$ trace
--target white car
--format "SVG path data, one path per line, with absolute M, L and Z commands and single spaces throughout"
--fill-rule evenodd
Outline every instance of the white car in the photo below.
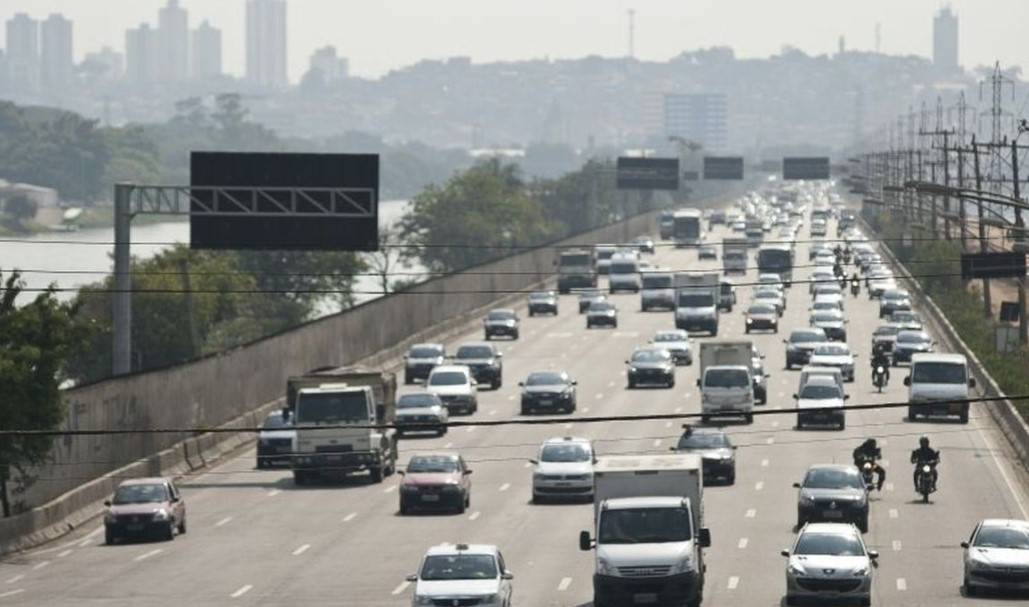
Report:
M 426 381 L 426 388 L 428 392 L 438 395 L 451 413 L 461 411 L 471 414 L 477 411 L 478 384 L 474 378 L 469 367 L 465 365 L 441 365 L 434 368 Z
M 692 365 L 693 361 L 693 343 L 687 331 L 675 329 L 677 330 L 664 330 L 658 331 L 650 342 L 652 344 L 668 350 L 672 355 L 677 365 Z
M 761 286 L 756 288 L 753 297 L 753 303 L 762 303 L 772 305 L 776 308 L 777 312 L 780 317 L 783 315 L 785 308 L 785 299 L 782 292 L 774 287 Z
M 879 552 L 867 550 L 860 532 L 852 523 L 808 523 L 799 532 L 791 550 L 783 550 L 782 555 L 788 558 L 786 570 L 786 605 L 794 604 L 799 599 L 812 599 L 816 601 L 831 601 L 853 599 L 865 607 L 871 604 L 873 573 Z
M 513 590 L 512 581 L 514 576 L 507 569 L 502 555 L 496 546 L 483 544 L 449 544 L 445 543 L 431 547 L 423 558 L 418 573 L 406 577 L 407 581 L 414 584 L 414 594 L 411 607 L 434 605 L 476 605 L 482 607 L 510 607 Z
M 823 268 L 816 268 L 811 274 L 809 278 L 809 293 L 813 294 L 816 288 L 824 284 L 838 284 L 838 280 L 834 273 L 831 269 Z
M 396 416 L 397 436 L 415 432 L 431 432 L 441 436 L 447 434 L 447 424 L 449 420 L 449 411 L 438 394 L 427 392 L 417 392 L 398 395 L 396 403 Z
M 812 313 L 821 312 L 836 312 L 842 315 L 843 311 L 842 307 L 839 301 L 827 299 L 822 299 L 824 300 L 813 303 L 809 308 Z
M 985 519 L 978 524 L 967 542 L 960 543 L 964 550 L 964 585 L 967 596 L 974 596 L 982 589 L 1011 590 L 1029 591 L 1029 539 L 1029 521 L 1000 519 Z
M 823 302 L 831 302 L 837 305 L 842 310 L 844 307 L 844 299 L 841 293 L 829 291 L 823 291 L 819 293 L 815 294 L 812 305 Z M 819 288 L 820 290 L 826 288 L 823 286 Z
M 847 344 L 838 342 L 822 344 L 815 347 L 808 364 L 815 366 L 832 367 L 840 369 L 845 381 L 854 382 L 854 355 Z
M 757 285 L 761 286 L 768 285 L 776 286 L 780 291 L 784 291 L 785 287 L 780 275 L 775 273 L 762 273 L 758 275 Z
M 828 252 L 821 252 L 814 258 L 814 263 L 816 266 L 833 267 L 836 263 L 836 258 L 834 253 Z
M 795 394 L 797 415 L 796 428 L 801 430 L 804 426 L 812 423 L 834 425 L 841 430 L 845 429 L 845 411 L 843 407 L 844 401 L 850 397 L 845 395 L 833 378 L 826 376 L 811 376 L 801 389 L 799 393 Z
M 532 503 L 539 503 L 545 499 L 572 498 L 585 498 L 592 501 L 595 454 L 591 439 L 576 437 L 557 437 L 549 439 L 542 444 L 537 458 L 529 461 L 534 465 L 532 480 Z

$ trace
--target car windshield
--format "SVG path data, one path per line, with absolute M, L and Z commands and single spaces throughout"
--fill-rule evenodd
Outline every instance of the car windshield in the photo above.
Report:
M 815 489 L 863 488 L 863 483 L 859 474 L 855 471 L 841 469 L 823 468 L 819 468 L 808 471 L 803 484 L 803 488 Z
M 815 296 L 824 295 L 837 295 L 841 293 L 841 289 L 837 286 L 832 286 L 822 285 L 815 289 Z
M 697 449 L 710 449 L 730 446 L 729 441 L 727 436 L 721 433 L 691 432 L 680 437 L 677 447 L 678 450 Z
M 843 318 L 839 315 L 835 314 L 829 314 L 823 313 L 821 314 L 814 314 L 810 317 L 812 322 L 841 322 Z
M 425 393 L 417 393 L 413 394 L 404 394 L 399 397 L 396 405 L 398 409 L 411 408 L 421 408 L 434 406 L 439 404 L 438 397 L 433 394 Z
M 632 362 L 661 362 L 670 360 L 670 355 L 667 350 L 659 349 L 642 349 L 634 352 L 631 358 Z
M 756 291 L 755 295 L 755 299 L 774 299 L 778 300 L 781 298 L 781 294 L 776 290 L 763 290 Z
M 838 399 L 842 398 L 839 388 L 835 385 L 813 384 L 809 383 L 803 387 L 799 395 L 800 399 L 815 399 L 819 400 L 828 399 Z
M 539 461 L 548 462 L 584 462 L 591 461 L 591 451 L 586 447 L 580 444 L 548 444 L 543 446 Z
M 776 312 L 775 307 L 768 305 L 755 305 L 748 308 L 747 313 L 751 315 L 760 315 L 775 314 Z
M 1003 527 L 985 526 L 980 529 L 973 545 L 977 547 L 988 548 L 999 548 L 1010 549 L 1029 550 L 1029 530 L 1011 527 Z
M 898 334 L 898 343 L 923 343 L 931 341 L 931 339 L 927 334 L 918 332 L 909 332 L 903 331 Z
M 834 301 L 823 301 L 815 301 L 811 309 L 816 310 L 839 310 L 840 308 L 838 302 Z
M 461 346 L 456 353 L 456 359 L 487 359 L 493 357 L 493 350 L 488 346 Z
M 535 292 L 530 294 L 529 299 L 534 300 L 548 300 L 554 297 L 550 292 Z
M 683 542 L 691 539 L 691 524 L 688 512 L 685 508 L 669 508 L 609 509 L 603 510 L 598 535 L 598 542 L 602 544 L 626 544 L 649 543 Z
M 588 299 L 597 297 L 602 296 L 600 292 L 596 290 L 586 290 L 578 292 L 581 299 Z
M 368 402 L 363 391 L 347 391 L 343 392 L 302 392 L 298 396 L 294 421 L 298 425 L 310 424 L 367 422 L 369 418 Z
M 281 413 L 277 412 L 269 415 L 266 419 L 262 427 L 265 430 L 275 430 L 287 428 L 292 428 L 292 422 L 285 418 Z
M 680 307 L 692 308 L 711 307 L 714 305 L 714 299 L 710 294 L 700 293 L 684 293 L 679 298 L 679 303 Z
M 443 351 L 439 349 L 430 347 L 413 347 L 409 353 L 409 358 L 415 358 L 419 359 L 430 358 L 437 358 L 443 356 Z
M 566 379 L 561 373 L 553 372 L 540 372 L 538 373 L 531 373 L 526 380 L 525 385 L 530 386 L 553 385 L 563 385 L 567 383 Z
M 900 300 L 905 299 L 909 297 L 907 293 L 903 291 L 887 291 L 883 294 L 883 298 L 887 300 Z
M 812 343 L 825 342 L 826 340 L 824 333 L 804 332 L 797 332 L 790 335 L 790 343 Z
M 488 320 L 510 320 L 515 318 L 515 314 L 511 311 L 492 311 L 487 315 Z
M 938 362 L 928 362 L 920 361 L 915 364 L 911 374 L 911 383 L 918 383 L 943 384 L 962 384 L 966 382 L 966 370 L 965 365 L 960 363 Z
M 813 354 L 817 355 L 836 356 L 844 356 L 850 354 L 849 349 L 847 346 L 835 344 L 827 344 L 818 346 L 814 349 Z
M 639 269 L 638 264 L 631 262 L 618 262 L 616 263 L 612 263 L 610 270 L 611 274 L 630 274 L 637 273 Z
M 655 335 L 654 342 L 678 342 L 687 341 L 688 337 L 682 333 L 674 332 L 660 332 Z
M 431 555 L 426 558 L 419 578 L 428 581 L 453 580 L 478 580 L 493 579 L 499 576 L 494 556 L 486 554 L 455 554 L 453 555 Z
M 151 484 L 136 484 L 119 486 L 112 500 L 112 504 L 158 503 L 166 501 L 167 497 L 167 490 L 164 484 L 158 483 Z
M 431 373 L 427 385 L 432 386 L 451 386 L 462 385 L 468 383 L 467 376 L 463 373 L 456 371 L 443 371 Z
M 407 468 L 407 472 L 428 473 L 447 473 L 459 471 L 460 467 L 457 457 L 447 456 L 415 456 L 410 459 Z
M 792 554 L 813 556 L 822 555 L 845 556 L 864 556 L 865 552 L 860 540 L 855 536 L 836 533 L 803 533 L 797 542 Z
M 657 275 L 648 275 L 644 274 L 642 281 L 642 289 L 665 289 L 672 288 L 672 276 L 667 274 Z
M 614 309 L 613 304 L 603 301 L 598 302 L 591 303 L 589 310 L 592 312 L 604 312 L 609 311 Z
M 705 372 L 704 379 L 704 387 L 720 387 L 725 388 L 746 387 L 751 384 L 751 379 L 748 372 L 743 369 L 726 369 L 710 368 Z
M 878 336 L 887 336 L 896 335 L 900 331 L 900 327 L 896 326 L 884 325 L 886 326 L 879 326 L 874 330 L 873 335 Z

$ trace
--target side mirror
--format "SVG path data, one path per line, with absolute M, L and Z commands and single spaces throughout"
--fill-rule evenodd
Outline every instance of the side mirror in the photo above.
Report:
M 538 460 L 534 459 L 528 459 L 527 461 L 532 464 L 534 465 L 538 465 L 539 464 Z
M 908 376 L 904 378 L 903 383 L 906 386 L 910 386 L 911 384 L 911 380 L 910 376 Z
M 406 471 L 402 470 L 398 470 L 396 471 L 398 475 L 403 476 L 406 474 Z
M 799 399 L 798 394 L 794 393 L 792 396 L 793 399 Z
M 698 539 L 699 543 L 702 548 L 706 548 L 711 546 L 711 541 L 710 530 L 707 528 L 702 528 L 699 530 Z
M 405 577 L 405 580 L 412 583 L 417 582 L 418 578 L 417 574 L 412 574 Z
M 800 483 L 799 482 L 795 482 L 791 485 L 795 488 L 800 489 L 801 487 Z
M 470 470 L 466 470 L 462 473 L 465 475 L 469 475 L 473 473 L 473 470 L 472 470 L 468 469 Z
M 524 387 L 525 383 L 520 381 L 517 385 L 520 387 Z
M 977 384 L 976 379 L 973 377 L 968 380 L 968 384 L 970 388 L 975 388 Z
M 572 380 L 571 383 L 572 386 L 577 386 L 577 380 Z
M 510 580 L 514 579 L 514 574 L 509 571 L 504 571 L 501 577 L 505 580 Z
M 701 379 L 699 377 L 696 381 L 696 385 L 699 387 L 701 387 L 702 383 Z
M 764 374 L 765 379 L 766 378 L 770 378 L 772 376 L 769 374 Z
M 102 504 L 106 507 L 111 507 L 112 505 L 112 504 L 111 500 L 105 500 Z
M 849 400 L 850 396 L 845 394 L 843 397 L 844 400 Z
M 501 358 L 503 357 L 503 353 L 499 352 L 494 356 L 497 358 Z
M 630 361 L 628 360 L 623 361 L 626 363 L 624 364 L 630 364 Z
M 584 551 L 588 551 L 593 547 L 593 543 L 591 539 L 588 531 L 581 531 L 579 538 L 579 546 L 580 550 Z
M 868 553 L 869 558 L 873 559 L 873 560 L 878 558 L 879 556 L 879 552 L 875 550 L 869 550 Z
M 779 553 L 784 557 L 788 557 L 790 556 L 790 552 L 788 549 L 784 549 Z
M 965 541 L 963 541 L 960 543 L 960 547 L 968 549 L 970 545 L 969 542 Z

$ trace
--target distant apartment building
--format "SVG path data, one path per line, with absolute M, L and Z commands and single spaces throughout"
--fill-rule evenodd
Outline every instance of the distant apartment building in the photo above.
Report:
M 33 92 L 39 90 L 40 80 L 40 62 L 39 29 L 38 21 L 31 19 L 26 13 L 18 13 L 6 22 L 6 57 L 8 86 L 12 91 L 27 92 Z
M 7 58 L 4 50 L 0 48 L 0 91 L 8 91 L 8 77 Z
M 683 93 L 665 93 L 662 99 L 661 113 L 662 123 L 662 134 L 666 137 L 680 137 L 703 145 L 706 149 L 714 151 L 725 149 L 727 142 L 727 99 L 725 94 L 714 93 L 687 94 Z
M 123 54 L 115 51 L 109 47 L 104 46 L 101 50 L 88 53 L 84 56 L 83 64 L 90 65 L 95 72 L 94 80 L 110 83 L 119 81 L 123 78 L 125 70 L 125 58 Z
M 127 30 L 125 46 L 125 79 L 128 84 L 141 85 L 154 83 L 157 79 L 157 75 L 160 68 L 160 46 L 158 38 L 158 32 L 148 24 L 144 23 L 134 29 Z
M 287 68 L 286 24 L 286 4 L 284 0 L 248 0 L 246 7 L 246 80 L 258 86 L 280 88 L 288 85 Z
M 309 67 L 310 71 L 320 71 L 323 82 L 330 83 L 349 77 L 349 65 L 348 58 L 337 56 L 337 49 L 333 46 L 326 46 L 314 52 L 310 58 Z
M 191 34 L 191 63 L 190 76 L 195 79 L 204 79 L 222 76 L 222 45 L 221 30 L 210 25 L 207 21 L 203 21 Z
M 52 14 L 40 25 L 41 41 L 40 49 L 41 63 L 41 85 L 43 89 L 57 90 L 69 87 L 72 83 L 74 77 L 73 34 L 72 22 L 59 14 Z
M 949 71 L 957 71 L 959 67 L 959 36 L 958 17 L 949 6 L 944 6 L 937 14 L 934 19 L 933 32 L 933 62 L 936 67 Z
M 186 80 L 189 74 L 189 41 L 188 12 L 179 6 L 178 0 L 168 0 L 167 5 L 159 10 L 156 44 L 158 71 L 154 76 L 156 80 L 166 82 L 180 82 Z

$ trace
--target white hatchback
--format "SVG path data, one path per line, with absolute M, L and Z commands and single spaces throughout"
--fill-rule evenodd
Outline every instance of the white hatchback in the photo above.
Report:
M 852 523 L 808 523 L 799 532 L 791 550 L 783 550 L 782 555 L 788 558 L 786 570 L 786 605 L 794 604 L 802 598 L 820 601 L 839 601 L 851 599 L 866 607 L 871 604 L 873 569 L 877 567 L 878 552 L 867 550 L 860 532 Z

